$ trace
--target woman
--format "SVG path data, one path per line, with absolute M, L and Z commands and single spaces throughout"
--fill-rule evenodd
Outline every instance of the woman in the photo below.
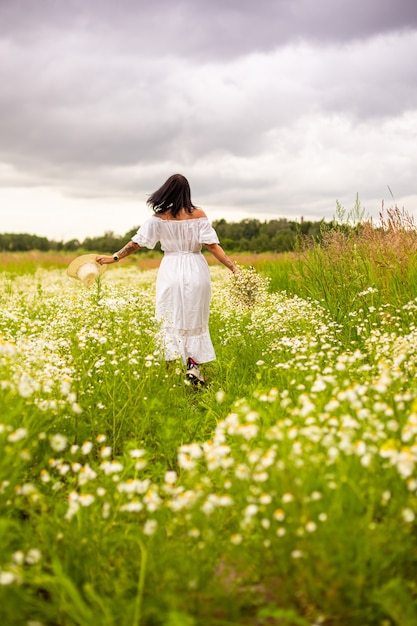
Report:
M 156 317 L 160 323 L 162 340 L 166 360 L 171 361 L 180 358 L 187 367 L 187 376 L 192 382 L 204 384 L 204 379 L 198 365 L 216 359 L 209 332 L 208 323 L 211 294 L 211 282 L 208 264 L 201 252 L 202 244 L 222 263 L 234 273 L 238 270 L 220 246 L 216 232 L 211 226 L 205 213 L 193 205 L 189 183 L 185 177 L 175 173 L 161 187 L 150 196 L 147 202 L 155 214 L 142 225 L 135 236 L 118 252 L 110 256 L 98 256 L 96 260 L 100 264 L 114 263 L 143 247 L 153 248 L 159 240 L 164 254 L 159 268 L 156 285 Z

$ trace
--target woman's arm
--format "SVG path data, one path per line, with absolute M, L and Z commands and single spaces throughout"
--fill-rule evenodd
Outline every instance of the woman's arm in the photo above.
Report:
M 212 244 L 204 244 L 207 249 L 214 255 L 216 259 L 226 266 L 227 268 L 231 270 L 233 274 L 237 273 L 238 269 L 234 264 L 227 256 L 219 244 L 216 243 Z
M 130 241 L 121 249 L 116 253 L 112 255 L 100 255 L 96 257 L 96 260 L 100 265 L 105 264 L 111 264 L 116 262 L 122 258 L 126 257 L 133 253 L 139 251 L 140 247 L 136 242 Z

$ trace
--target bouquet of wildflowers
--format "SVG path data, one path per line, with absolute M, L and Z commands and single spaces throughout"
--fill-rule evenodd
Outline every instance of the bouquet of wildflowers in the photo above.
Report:
M 239 308 L 251 309 L 256 305 L 262 304 L 265 300 L 268 294 L 270 279 L 262 276 L 258 274 L 254 267 L 244 268 L 237 266 L 239 271 L 232 275 L 228 287 L 228 295 L 232 303 Z

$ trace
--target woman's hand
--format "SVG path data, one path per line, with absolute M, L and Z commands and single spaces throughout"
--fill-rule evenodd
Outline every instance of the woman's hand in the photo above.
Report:
M 116 262 L 113 257 L 114 256 L 106 255 L 100 255 L 96 257 L 96 262 L 100 265 L 108 264 L 112 264 Z

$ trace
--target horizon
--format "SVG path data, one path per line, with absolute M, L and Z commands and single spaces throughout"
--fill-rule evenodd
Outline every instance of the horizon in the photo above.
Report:
M 55 239 L 43 234 L 19 231 L 4 231 L 0 232 L 0 236 L 5 236 L 9 235 L 16 236 L 22 235 L 33 237 L 45 238 L 49 241 L 57 243 L 67 243 L 73 240 L 77 240 L 81 243 L 87 239 L 95 239 L 103 237 L 108 233 L 114 235 L 115 238 L 119 238 L 124 236 L 131 231 L 141 226 L 141 224 L 127 229 L 124 234 L 109 230 L 95 235 L 87 235 L 84 237 L 73 237 L 67 240 L 59 239 Z M 231 225 L 240 223 L 244 221 L 248 221 L 255 220 L 261 223 L 266 223 L 274 221 L 279 221 L 283 220 L 292 223 L 300 224 L 305 222 L 318 223 L 322 221 L 326 222 L 325 218 L 317 219 L 306 219 L 302 216 L 293 219 L 282 216 L 272 217 L 262 220 L 252 216 L 243 218 L 240 220 L 227 220 L 224 216 L 210 221 L 213 223 L 225 219 L 226 223 Z

